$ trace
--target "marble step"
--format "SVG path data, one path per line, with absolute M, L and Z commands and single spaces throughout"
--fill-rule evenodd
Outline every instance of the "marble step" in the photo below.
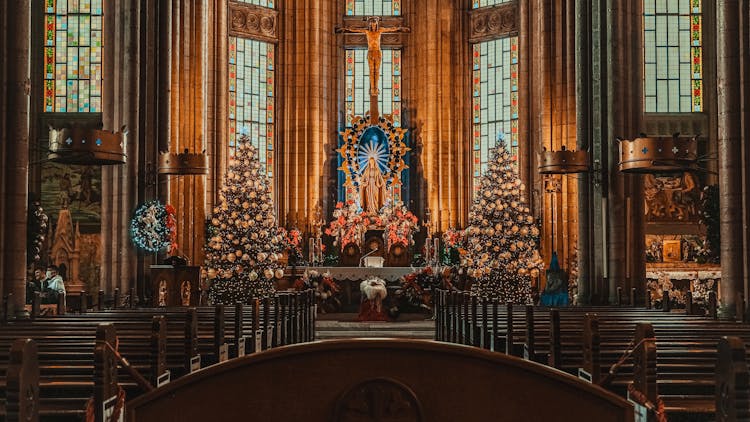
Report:
M 424 320 L 420 321 L 398 322 L 357 322 L 323 321 L 316 321 L 316 339 L 323 339 L 348 338 L 363 338 L 386 337 L 399 338 L 434 339 L 434 321 Z

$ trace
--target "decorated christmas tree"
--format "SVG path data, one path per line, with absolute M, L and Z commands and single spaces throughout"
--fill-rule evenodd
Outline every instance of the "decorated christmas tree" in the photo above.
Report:
M 251 299 L 265 297 L 274 294 L 273 279 L 283 277 L 283 271 L 278 263 L 285 242 L 283 233 L 276 224 L 272 199 L 269 192 L 267 179 L 257 156 L 257 151 L 247 136 L 242 136 L 239 140 L 235 156 L 230 162 L 220 193 L 220 204 L 213 209 L 213 213 L 207 225 L 206 258 L 207 276 L 212 280 L 208 298 L 215 304 L 247 303 Z
M 539 231 L 522 194 L 524 187 L 517 175 L 510 152 L 500 136 L 499 143 L 492 152 L 486 173 L 482 177 L 479 192 L 473 203 L 469 216 L 469 226 L 466 230 L 467 242 L 467 251 L 465 261 L 469 274 L 473 278 L 472 293 L 487 298 L 496 299 L 501 302 L 523 304 L 531 302 L 530 284 L 531 278 L 538 276 L 543 264 L 538 252 Z

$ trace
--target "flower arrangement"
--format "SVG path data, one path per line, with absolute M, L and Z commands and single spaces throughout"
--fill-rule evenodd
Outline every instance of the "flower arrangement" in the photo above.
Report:
M 176 234 L 176 213 L 175 208 L 168 204 L 164 205 L 159 200 L 152 200 L 142 205 L 137 209 L 131 222 L 130 229 L 132 240 L 136 246 L 148 252 L 156 253 L 166 249 L 168 252 L 177 251 Z
M 325 234 L 334 237 L 333 246 L 339 246 L 342 252 L 348 244 L 353 243 L 361 247 L 362 239 L 368 225 L 372 222 L 378 225 L 378 221 L 371 221 L 370 217 L 353 201 L 349 199 L 346 203 L 338 202 L 333 213 L 333 219 L 325 230 Z
M 380 219 L 385 223 L 385 229 L 384 236 L 387 250 L 394 244 L 400 243 L 406 246 L 410 246 L 414 244 L 413 235 L 418 229 L 418 218 L 401 203 L 398 202 L 386 204 L 380 212 Z
M 348 244 L 353 243 L 361 247 L 364 234 L 371 225 L 384 228 L 384 238 L 387 248 L 397 243 L 401 243 L 407 246 L 414 245 L 413 235 L 418 229 L 418 218 L 400 202 L 393 203 L 389 202 L 376 214 L 365 212 L 354 200 L 350 200 L 345 203 L 341 202 L 336 204 L 333 214 L 333 219 L 325 230 L 325 234 L 334 237 L 334 246 L 338 246 L 342 252 Z
M 424 269 L 416 270 L 400 279 L 401 287 L 395 291 L 396 298 L 406 302 L 406 304 L 428 310 L 432 310 L 433 300 L 432 293 L 434 289 L 441 286 L 442 282 L 441 277 L 433 271 L 431 267 L 425 267 Z
M 445 247 L 448 248 L 458 249 L 463 247 L 464 243 L 464 231 L 456 229 L 451 227 L 444 232 L 442 237 Z
M 339 285 L 334 281 L 329 272 L 321 273 L 315 270 L 309 269 L 304 272 L 303 277 L 296 280 L 293 286 L 298 291 L 310 289 L 314 290 L 319 312 L 323 313 L 336 312 L 341 306 L 341 302 L 340 297 L 341 289 Z

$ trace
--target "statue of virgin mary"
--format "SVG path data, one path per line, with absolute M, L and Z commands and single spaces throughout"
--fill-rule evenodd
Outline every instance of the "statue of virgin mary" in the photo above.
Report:
M 360 198 L 362 209 L 369 213 L 377 213 L 383 205 L 385 201 L 386 191 L 386 185 L 385 180 L 373 156 L 369 157 L 367 165 L 360 178 Z

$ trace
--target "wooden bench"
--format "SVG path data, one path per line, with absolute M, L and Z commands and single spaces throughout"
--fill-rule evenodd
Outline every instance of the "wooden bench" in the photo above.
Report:
M 126 417 L 131 421 L 191 421 L 248 419 L 248 408 L 256 420 L 325 420 L 338 421 L 368 419 L 387 414 L 393 420 L 454 421 L 495 421 L 502 415 L 523 415 L 526 420 L 580 421 L 633 421 L 632 406 L 618 396 L 566 374 L 512 357 L 484 350 L 428 341 L 371 339 L 367 340 L 335 340 L 296 345 L 236 360 L 189 375 L 127 403 Z M 319 368 L 309 374 L 299 368 Z M 273 379 L 274 388 L 267 388 L 268 379 Z

